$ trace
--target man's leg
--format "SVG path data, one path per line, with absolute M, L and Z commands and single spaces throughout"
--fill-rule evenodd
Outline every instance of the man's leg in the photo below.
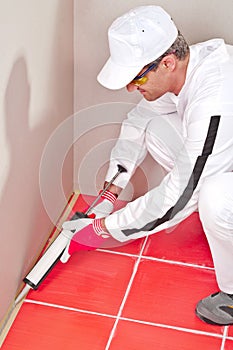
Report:
M 204 182 L 200 191 L 199 202 L 199 209 L 200 217 L 206 236 L 208 240 L 214 263 L 218 285 L 221 292 L 212 295 L 204 299 L 198 303 L 196 311 L 198 316 L 207 322 L 219 324 L 233 324 L 233 173 L 229 172 L 211 177 Z

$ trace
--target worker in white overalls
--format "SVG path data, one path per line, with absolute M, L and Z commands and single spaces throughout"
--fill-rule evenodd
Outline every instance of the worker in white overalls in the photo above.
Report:
M 103 241 L 109 239 L 124 242 L 143 237 L 178 224 L 197 209 L 208 241 L 214 262 L 219 291 L 200 301 L 196 308 L 196 314 L 205 322 L 222 325 L 233 324 L 233 172 L 233 54 L 230 54 L 231 47 L 225 44 L 223 39 L 215 39 L 200 43 L 189 47 L 171 18 L 160 6 L 142 6 L 132 10 L 115 20 L 108 31 L 110 52 L 111 56 L 98 76 L 98 81 L 106 88 L 116 90 L 125 87 L 130 92 L 138 91 L 143 97 L 140 103 L 131 111 L 123 122 L 119 138 L 111 154 L 110 164 L 106 178 L 106 184 L 117 170 L 119 163 L 128 171 L 121 174 L 104 194 L 101 202 L 92 210 L 96 215 L 96 219 L 83 219 L 63 223 L 64 229 L 76 231 L 61 260 L 66 261 L 72 253 L 81 249 L 88 250 L 101 246 Z M 166 169 L 167 174 L 158 186 L 130 203 L 125 208 L 112 213 L 115 200 L 147 153 Z M 80 223 L 85 220 L 86 226 L 80 230 Z

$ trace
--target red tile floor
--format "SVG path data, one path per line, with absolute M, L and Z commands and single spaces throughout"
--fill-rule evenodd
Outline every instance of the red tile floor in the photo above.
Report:
M 54 350 L 149 350 L 233 350 L 233 327 L 223 327 L 208 325 L 198 319 L 194 312 L 196 303 L 202 298 L 217 290 L 213 264 L 209 249 L 196 212 L 182 223 L 169 232 L 162 232 L 117 248 L 78 253 L 73 256 L 67 264 L 58 263 L 44 281 L 37 291 L 30 291 L 19 312 L 2 346 L 2 350 Z M 83 210 L 85 205 L 83 197 L 79 196 L 73 210 Z

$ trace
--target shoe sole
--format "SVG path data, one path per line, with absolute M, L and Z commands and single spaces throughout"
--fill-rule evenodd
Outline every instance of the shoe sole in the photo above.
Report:
M 217 323 L 205 317 L 198 312 L 196 308 L 195 312 L 198 317 L 199 318 L 203 321 L 208 324 L 220 326 L 224 326 L 231 325 L 233 324 L 233 322 L 229 323 Z

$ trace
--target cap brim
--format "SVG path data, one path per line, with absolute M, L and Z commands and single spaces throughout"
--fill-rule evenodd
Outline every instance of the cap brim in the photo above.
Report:
M 110 57 L 100 72 L 97 77 L 98 82 L 105 87 L 109 89 L 116 90 L 123 88 L 133 80 L 136 75 L 140 72 L 143 67 L 142 66 L 138 66 L 128 67 L 118 65 L 112 61 L 111 57 Z

